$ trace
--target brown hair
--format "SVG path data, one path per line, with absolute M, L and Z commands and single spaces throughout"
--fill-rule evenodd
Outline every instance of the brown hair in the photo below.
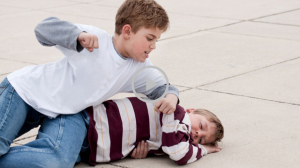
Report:
M 216 115 L 209 111 L 204 109 L 195 109 L 194 114 L 198 114 L 203 116 L 206 117 L 207 120 L 211 122 L 215 123 L 216 127 L 215 135 L 214 135 L 216 139 L 210 144 L 212 145 L 217 145 L 217 142 L 220 142 L 224 136 L 224 128 L 221 122 L 217 117 Z
M 136 33 L 141 27 L 150 28 L 158 28 L 164 32 L 168 29 L 169 25 L 169 19 L 165 10 L 158 4 L 153 0 L 126 0 L 120 7 L 117 12 L 116 16 L 115 27 L 115 33 L 119 35 L 121 34 L 123 26 L 127 24 L 131 26 L 133 33 Z

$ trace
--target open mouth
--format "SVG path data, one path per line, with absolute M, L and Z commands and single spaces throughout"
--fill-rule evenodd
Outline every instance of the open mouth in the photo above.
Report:
M 148 58 L 149 57 L 149 53 L 151 53 L 146 51 L 143 53 L 145 53 L 145 57 Z

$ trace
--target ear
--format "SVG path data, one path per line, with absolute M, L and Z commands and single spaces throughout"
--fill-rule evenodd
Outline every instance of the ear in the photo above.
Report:
M 125 39 L 129 39 L 130 38 L 131 30 L 131 26 L 129 24 L 125 24 L 127 25 L 124 25 L 122 29 L 122 33 Z
M 186 109 L 186 113 L 187 112 L 189 113 L 194 112 L 195 109 L 193 108 L 188 108 L 190 109 Z

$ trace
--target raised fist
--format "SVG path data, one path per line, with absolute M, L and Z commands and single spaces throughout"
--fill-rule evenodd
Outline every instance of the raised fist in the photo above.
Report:
M 84 32 L 80 33 L 77 39 L 81 46 L 85 48 L 89 51 L 92 52 L 93 50 L 93 48 L 99 48 L 99 45 L 97 36 L 95 35 Z

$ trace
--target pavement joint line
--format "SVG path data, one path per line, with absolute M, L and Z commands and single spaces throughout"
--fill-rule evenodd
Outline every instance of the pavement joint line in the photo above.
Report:
M 273 16 L 282 14 L 292 12 L 298 10 L 300 10 L 300 8 L 295 8 L 297 9 L 294 9 L 286 11 L 276 13 L 272 14 L 259 17 L 251 19 L 248 19 L 248 21 L 253 21 L 254 20 L 263 18 Z
M 193 89 L 194 88 L 190 88 L 186 89 L 178 92 L 182 93 Z
M 238 33 L 228 32 L 219 31 L 215 30 L 217 31 L 206 31 L 209 32 L 218 33 L 229 34 L 240 35 L 252 37 L 258 37 L 265 38 L 274 39 L 285 40 L 299 42 L 300 40 L 291 39 L 281 38 L 276 37 L 264 36 L 259 35 L 247 34 Z
M 77 2 L 75 3 L 77 4 L 72 4 L 59 6 L 55 6 L 47 8 L 41 8 L 35 9 L 29 8 L 19 7 L 6 5 L 0 4 L 0 6 L 7 7 L 17 8 L 22 9 L 28 9 L 28 11 L 23 11 L 26 12 L 33 11 L 37 11 L 47 9 L 49 9 L 63 7 L 72 6 L 76 5 L 85 4 L 84 2 L 71 1 L 71 2 L 75 2 L 73 3 Z M 12 14 L 18 14 L 16 13 L 9 13 Z M 22 12 L 17 12 L 20 13 L 24 13 Z M 3 15 L 7 15 L 9 14 L 5 14 Z M 3 16 L 2 14 L 1 16 Z
M 26 137 L 18 139 L 15 139 L 13 142 L 13 143 L 23 140 L 31 138 L 37 136 L 37 134 L 36 134 Z
M 206 89 L 201 88 L 197 88 L 195 89 L 206 91 L 219 93 L 231 95 L 236 96 L 245 97 L 255 99 L 267 101 L 279 103 L 292 105 L 296 106 L 300 106 L 300 104 L 294 103 L 285 102 L 281 101 L 274 100 L 261 98 L 252 96 L 242 95 L 231 93 L 219 91 Z
M 17 14 L 21 13 L 25 13 L 35 11 L 33 9 L 29 9 L 28 11 L 17 12 L 4 14 L 0 15 L 0 17 L 4 16 Z
M 88 3 L 91 5 L 100 6 L 104 7 L 117 8 L 118 10 L 119 6 L 114 6 L 106 5 L 96 4 Z M 96 2 L 98 1 L 93 1 Z
M 78 5 L 83 4 L 81 2 L 73 1 L 72 2 L 76 3 L 74 2 L 78 2 L 75 4 L 63 5 L 59 6 L 55 6 L 47 8 L 41 8 L 35 9 L 33 10 L 39 11 L 40 10 L 51 9 L 55 8 L 66 7 Z
M 131 168 L 126 166 L 121 166 L 113 163 L 107 163 L 107 164 L 118 167 L 125 168 Z
M 10 74 L 12 72 L 7 72 L 9 73 L 0 74 L 0 76 Z
M 92 17 L 79 15 L 69 14 L 56 12 L 50 11 L 44 10 L 46 11 L 42 10 L 39 10 L 41 11 L 55 14 L 59 14 L 63 15 L 72 16 L 80 17 L 94 19 L 99 19 L 103 20 L 114 21 L 114 19 L 100 18 L 96 17 Z
M 294 58 L 292 58 L 288 60 L 282 61 L 274 64 L 268 65 L 267 66 L 256 69 L 250 71 L 235 75 L 228 77 L 212 82 L 204 84 L 197 86 L 195 87 L 201 87 L 213 84 L 226 80 L 240 76 L 254 72 L 265 69 L 271 67 L 281 64 L 291 61 L 292 61 L 296 60 L 300 58 L 300 56 Z
M 281 23 L 277 23 L 273 22 L 275 23 L 263 21 L 248 21 L 251 22 L 264 23 L 269 24 L 280 25 L 287 26 L 300 27 L 300 25 L 287 24 Z
M 13 60 L 4 58 L 0 58 L 1 59 L 9 61 L 19 62 L 24 63 L 35 65 L 39 65 L 39 64 L 28 62 L 21 61 L 17 60 Z
M 22 9 L 28 9 L 29 10 L 33 8 L 27 8 L 23 7 L 13 6 L 2 4 L 0 4 L 0 6 L 4 7 L 8 7 Z
M 13 142 L 13 143 L 18 145 L 22 145 L 24 144 Z
M 243 21 L 243 19 L 238 19 L 226 18 L 211 16 L 202 16 L 189 14 L 185 14 L 172 12 L 167 12 L 170 14 L 176 14 L 184 16 L 200 17 L 203 18 L 218 19 L 223 19 L 224 21 L 224 19 L 228 20 Z
M 181 37 L 182 37 L 194 34 L 201 32 L 212 30 L 225 27 L 230 26 L 236 24 L 238 24 L 246 21 L 239 21 L 237 22 L 231 23 L 216 27 L 204 29 L 203 30 L 199 30 L 189 33 L 181 35 L 173 36 L 174 37 L 165 38 L 158 41 L 163 41 L 176 38 Z

